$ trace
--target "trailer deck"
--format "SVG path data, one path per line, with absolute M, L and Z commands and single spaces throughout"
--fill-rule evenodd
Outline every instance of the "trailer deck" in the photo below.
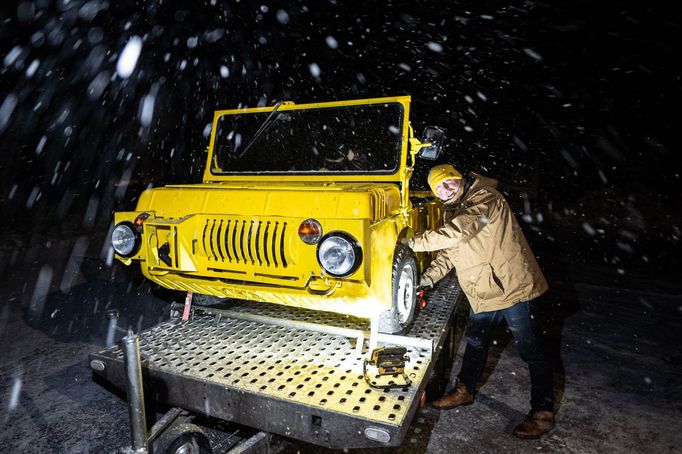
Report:
M 363 347 L 356 338 L 311 330 L 310 326 L 319 325 L 344 330 L 369 332 L 369 321 L 341 315 L 268 304 L 239 301 L 230 302 L 229 310 L 235 317 L 204 313 L 200 307 L 189 321 L 169 320 L 139 334 L 146 397 L 166 404 L 281 435 L 332 448 L 396 446 L 401 443 L 423 396 L 424 387 L 447 334 L 448 323 L 462 294 L 454 276 L 447 276 L 429 293 L 427 306 L 416 314 L 414 322 L 406 336 L 432 342 L 433 349 L 407 346 L 408 361 L 404 369 L 413 384 L 399 389 L 381 390 L 369 386 L 363 375 Z M 120 345 L 116 345 L 90 355 L 94 371 L 112 384 L 122 388 L 125 384 L 124 353 Z M 305 328 L 276 325 L 277 319 L 298 321 L 310 325 Z M 275 320 L 265 323 L 259 319 Z

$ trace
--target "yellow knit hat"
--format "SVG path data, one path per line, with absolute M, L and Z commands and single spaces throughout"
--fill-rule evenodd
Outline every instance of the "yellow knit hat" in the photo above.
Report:
M 450 164 L 443 164 L 433 167 L 430 171 L 428 177 L 428 183 L 431 189 L 434 194 L 436 193 L 436 186 L 446 180 L 451 179 L 462 179 L 462 175 Z

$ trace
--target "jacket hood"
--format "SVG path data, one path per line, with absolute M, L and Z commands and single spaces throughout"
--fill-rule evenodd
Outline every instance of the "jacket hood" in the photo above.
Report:
M 486 177 L 473 172 L 470 172 L 463 180 L 463 184 L 461 189 L 449 200 L 443 203 L 443 205 L 455 205 L 460 202 L 469 194 L 472 194 L 479 189 L 483 187 L 491 187 L 497 189 L 498 181 L 492 178 Z
M 470 191 L 475 191 L 482 187 L 491 187 L 497 189 L 498 183 L 499 182 L 495 179 L 487 177 L 471 172 L 467 177 L 473 178 L 473 181 L 469 189 L 464 192 L 467 193 L 473 193 Z

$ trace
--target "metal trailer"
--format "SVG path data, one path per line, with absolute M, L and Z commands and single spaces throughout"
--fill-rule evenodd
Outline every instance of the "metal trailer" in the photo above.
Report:
M 195 306 L 191 319 L 184 321 L 177 316 L 110 347 L 89 355 L 93 372 L 120 389 L 128 389 L 133 446 L 144 452 L 150 440 L 168 429 L 174 420 L 190 412 L 262 430 L 255 438 L 262 440 L 266 434 L 275 434 L 330 448 L 394 447 L 400 445 L 419 406 L 424 404 L 426 388 L 442 349 L 450 358 L 454 353 L 451 328 L 456 306 L 463 296 L 454 274 L 448 275 L 427 294 L 427 305 L 416 313 L 414 322 L 405 336 L 377 335 L 375 329 L 368 330 L 368 321 L 342 315 L 246 301 L 233 301 L 226 310 Z M 363 361 L 375 344 L 403 345 L 408 349 L 405 373 L 412 384 L 396 389 L 378 389 L 367 384 L 363 371 Z M 152 427 L 150 437 L 145 434 L 144 397 L 175 408 Z M 370 374 L 376 385 L 386 378 Z M 143 396 L 141 378 L 145 377 Z

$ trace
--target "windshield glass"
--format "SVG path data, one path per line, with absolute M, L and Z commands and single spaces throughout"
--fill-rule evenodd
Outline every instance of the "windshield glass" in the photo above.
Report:
M 397 171 L 400 158 L 403 118 L 403 109 L 399 103 L 368 105 L 313 109 L 224 115 L 219 117 L 214 146 L 214 174 L 269 173 L 372 173 L 390 174 Z

